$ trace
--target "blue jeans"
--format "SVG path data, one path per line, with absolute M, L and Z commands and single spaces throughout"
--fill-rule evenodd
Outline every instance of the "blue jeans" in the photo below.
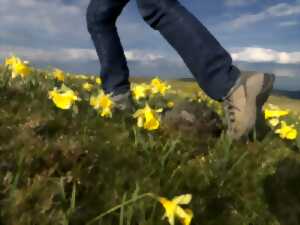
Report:
M 178 53 L 181 57 L 199 85 L 204 90 L 207 95 L 216 100 L 222 101 L 229 91 L 234 85 L 237 79 L 241 75 L 239 69 L 232 65 L 232 59 L 230 55 L 195 16 L 190 13 L 178 0 L 137 0 L 139 11 L 146 23 L 159 32 Z M 91 0 L 86 12 L 87 27 L 92 39 L 98 55 L 101 66 L 101 77 L 105 93 L 111 93 L 118 94 L 130 90 L 129 71 L 121 42 L 116 27 L 116 21 L 122 10 L 129 0 Z

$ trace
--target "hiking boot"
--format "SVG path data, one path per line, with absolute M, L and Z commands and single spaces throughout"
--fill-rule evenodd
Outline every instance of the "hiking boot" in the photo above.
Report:
M 236 83 L 229 93 L 224 99 L 223 105 L 227 122 L 227 135 L 233 139 L 237 140 L 244 136 L 248 136 L 253 129 L 256 124 L 258 118 L 262 118 L 262 108 L 264 104 L 267 100 L 273 88 L 273 85 L 275 78 L 274 74 L 263 73 L 255 72 L 241 72 L 241 75 Z
M 111 96 L 112 101 L 115 103 L 115 109 L 119 110 L 120 111 L 133 111 L 134 106 L 132 97 L 131 92 L 132 91 L 127 91 L 127 92 Z

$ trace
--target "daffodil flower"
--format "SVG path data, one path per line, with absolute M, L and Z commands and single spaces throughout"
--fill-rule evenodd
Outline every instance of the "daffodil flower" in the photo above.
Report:
M 266 109 L 264 110 L 265 118 L 266 119 L 273 118 L 277 118 L 285 116 L 289 114 L 290 113 L 286 110 L 274 109 L 275 110 L 271 109 Z
M 101 78 L 97 77 L 95 81 L 96 83 L 100 85 L 101 84 L 102 84 Z
M 165 214 L 164 214 L 163 218 L 167 218 L 170 225 L 174 225 L 175 223 L 175 218 L 179 219 L 182 225 L 190 225 L 191 221 L 193 217 L 193 213 L 192 210 L 188 209 L 184 209 L 179 205 L 185 205 L 189 204 L 192 198 L 192 194 L 186 194 L 184 195 L 177 196 L 172 199 L 173 200 L 168 200 L 167 198 L 161 197 L 158 198 L 159 202 L 161 203 L 165 210 Z
M 58 80 L 60 81 L 64 81 L 65 77 L 64 72 L 62 70 L 55 68 L 53 72 L 53 77 Z
M 94 107 L 94 109 L 99 110 L 100 116 L 103 117 L 112 117 L 112 108 L 113 108 L 115 104 L 112 100 L 110 96 L 111 95 L 106 95 L 102 89 L 97 96 L 91 96 L 90 101 L 90 105 Z
M 167 104 L 168 109 L 169 108 L 173 108 L 175 104 L 173 101 L 168 101 Z
M 155 94 L 159 93 L 164 96 L 165 96 L 167 89 L 168 91 L 171 87 L 171 86 L 166 84 L 166 83 L 161 81 L 157 76 L 156 78 L 155 78 L 151 80 L 151 85 L 150 83 L 151 87 L 152 93 Z
M 155 110 L 151 109 L 147 102 L 146 105 L 143 109 L 141 109 L 137 110 L 133 115 L 134 118 L 137 118 L 137 125 L 138 127 L 142 127 L 147 130 L 149 130 L 149 131 L 158 129 L 160 125 L 160 122 L 157 112 L 162 112 L 162 109 L 159 109 Z
M 7 66 L 11 67 L 11 66 L 17 62 L 18 58 L 14 56 L 12 56 L 10 57 L 5 59 L 4 65 Z
M 89 91 L 91 91 L 93 87 L 93 85 L 88 82 L 85 82 L 82 86 L 84 90 Z
M 208 97 L 203 93 L 205 92 L 199 91 L 197 93 L 197 98 L 202 99 L 204 99 Z
M 83 80 L 87 80 L 88 78 L 86 75 L 82 74 L 78 75 L 79 78 Z
M 140 84 L 135 84 L 133 85 L 131 90 L 134 98 L 137 102 L 138 101 L 143 98 L 146 98 L 149 93 L 150 89 L 151 90 L 150 86 L 144 83 Z
M 276 127 L 280 122 L 278 118 L 271 118 L 273 119 L 268 120 L 269 124 L 273 127 Z
M 12 74 L 12 78 L 14 78 L 18 76 L 18 75 L 23 78 L 29 75 L 30 73 L 30 68 L 25 64 L 20 61 L 19 62 L 13 65 Z
M 75 93 L 74 91 L 67 87 L 68 86 L 63 85 L 60 89 L 57 89 L 55 86 L 54 90 L 48 92 L 49 99 L 53 99 L 52 100 L 57 107 L 64 110 L 70 109 L 74 102 L 77 101 L 81 100 Z
M 284 139 L 293 140 L 297 138 L 297 131 L 294 127 L 293 125 L 287 125 L 285 121 L 281 121 L 281 127 L 274 132 L 277 134 L 279 134 L 282 139 Z
M 8 58 L 5 61 L 5 65 L 9 67 L 12 71 L 12 77 L 13 79 L 19 76 L 23 78 L 29 75 L 31 71 L 27 64 L 29 63 L 26 61 L 23 62 L 20 58 L 13 56 Z

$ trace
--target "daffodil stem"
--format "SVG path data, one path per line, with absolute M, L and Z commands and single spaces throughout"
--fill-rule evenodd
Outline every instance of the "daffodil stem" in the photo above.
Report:
M 118 205 L 102 213 L 96 217 L 86 223 L 86 225 L 90 225 L 99 220 L 103 217 L 121 208 L 125 206 L 133 203 L 147 197 L 154 198 L 156 198 L 154 194 L 152 193 L 145 193 L 140 195 L 136 197 L 135 197 L 132 199 L 126 201 L 121 204 Z

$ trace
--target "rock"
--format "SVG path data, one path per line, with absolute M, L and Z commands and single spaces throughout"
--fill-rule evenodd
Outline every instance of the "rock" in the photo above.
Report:
M 223 129 L 223 125 L 222 121 L 217 113 L 203 103 L 195 102 L 190 102 L 182 100 L 181 102 L 177 102 L 172 110 L 166 112 L 161 120 L 163 120 L 162 127 L 169 132 L 180 132 L 184 135 L 192 137 L 199 138 L 218 137 Z

